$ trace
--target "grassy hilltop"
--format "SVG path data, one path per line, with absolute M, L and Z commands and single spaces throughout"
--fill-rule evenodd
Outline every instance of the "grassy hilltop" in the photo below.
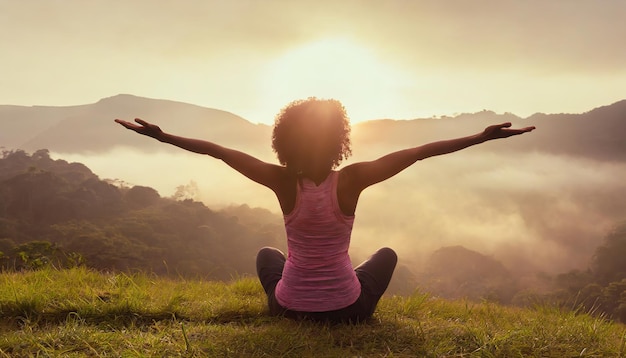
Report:
M 110 356 L 138 357 L 165 356 L 200 357 L 214 356 L 253 357 L 344 357 L 353 356 L 376 357 L 516 357 L 626 356 L 626 327 L 600 318 L 544 306 L 527 309 L 500 306 L 489 302 L 476 303 L 438 299 L 423 293 L 417 293 L 409 297 L 383 297 L 371 322 L 355 325 L 327 325 L 270 317 L 265 314 L 265 296 L 256 278 L 240 278 L 228 283 L 199 280 L 167 279 L 145 274 L 104 274 L 83 268 L 65 270 L 47 269 L 29 272 L 0 274 L 0 357 L 29 356 L 99 357 Z

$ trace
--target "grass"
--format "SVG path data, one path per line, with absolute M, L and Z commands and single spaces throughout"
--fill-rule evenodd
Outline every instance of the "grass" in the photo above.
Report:
M 355 325 L 328 325 L 310 322 L 299 322 L 267 315 L 263 290 L 255 278 L 241 278 L 229 283 L 211 282 L 200 280 L 169 279 L 143 274 L 103 274 L 83 268 L 67 270 L 47 269 L 33 272 L 0 274 L 0 357 L 85 357 L 358 357 L 626 357 L 626 326 L 588 315 L 544 306 L 528 309 L 501 306 L 486 302 L 450 301 L 434 298 L 422 292 L 408 297 L 390 296 L 382 299 L 371 322 Z

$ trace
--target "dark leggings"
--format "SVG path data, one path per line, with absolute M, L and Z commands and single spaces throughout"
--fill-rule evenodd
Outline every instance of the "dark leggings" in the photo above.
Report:
M 268 306 L 271 315 L 280 315 L 295 319 L 308 319 L 316 321 L 324 321 L 336 323 L 341 322 L 358 322 L 366 320 L 371 317 L 380 298 L 387 288 L 390 281 L 397 262 L 397 255 L 391 248 L 381 248 L 354 270 L 361 284 L 361 293 L 356 302 L 342 309 L 324 312 L 305 312 L 293 311 L 281 306 L 277 301 L 275 295 L 275 288 L 282 275 L 284 265 L 286 261 L 285 256 L 280 250 L 270 247 L 263 247 L 257 255 L 257 273 L 260 281 L 268 297 Z

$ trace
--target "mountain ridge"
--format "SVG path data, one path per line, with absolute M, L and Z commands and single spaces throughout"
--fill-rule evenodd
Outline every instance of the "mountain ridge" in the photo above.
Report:
M 44 148 L 61 153 L 105 152 L 119 146 L 132 148 L 147 152 L 176 150 L 165 147 L 154 141 L 140 140 L 123 132 L 111 122 L 116 118 L 131 119 L 139 117 L 158 124 L 166 131 L 185 136 L 197 137 L 256 153 L 270 154 L 271 125 L 255 124 L 231 112 L 172 100 L 142 97 L 130 94 L 119 94 L 103 98 L 94 103 L 70 106 L 28 106 L 0 105 L 0 123 L 3 129 L 0 133 L 0 147 L 33 151 Z M 538 129 L 533 135 L 524 137 L 511 143 L 503 150 L 524 151 L 538 151 L 587 157 L 603 160 L 626 160 L 626 141 L 621 133 L 626 133 L 626 99 L 609 105 L 601 106 L 582 113 L 572 114 L 553 114 L 537 113 L 525 118 L 506 112 L 501 114 L 486 110 L 474 113 L 463 113 L 453 116 L 407 119 L 376 119 L 353 124 L 353 144 L 363 153 L 377 153 L 437 140 L 472 134 L 493 123 L 513 122 L 515 126 L 535 125 Z M 491 149 L 490 143 L 480 147 Z

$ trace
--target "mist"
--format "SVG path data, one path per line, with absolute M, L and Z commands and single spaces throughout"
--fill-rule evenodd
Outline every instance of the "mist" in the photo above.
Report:
M 360 197 L 352 239 L 351 254 L 355 266 L 378 248 L 385 246 L 394 248 L 399 254 L 400 264 L 416 274 L 425 269 L 423 265 L 434 251 L 442 247 L 460 245 L 498 260 L 513 274 L 523 276 L 537 273 L 558 274 L 574 269 L 586 269 L 595 249 L 610 229 L 625 219 L 626 203 L 622 198 L 626 192 L 626 163 L 603 161 L 539 152 L 500 152 L 492 150 L 518 138 L 509 138 L 487 149 L 472 148 L 459 152 L 418 162 L 393 178 L 365 190 Z M 280 209 L 273 192 L 240 175 L 219 160 L 183 151 L 179 153 L 165 152 L 146 153 L 124 147 L 118 147 L 105 153 L 96 155 L 60 153 L 51 153 L 52 157 L 85 164 L 102 179 L 119 179 L 131 185 L 153 186 L 162 196 L 172 196 L 178 186 L 194 182 L 198 184 L 198 199 L 213 208 L 244 204 L 268 209 L 280 217 Z M 361 156 L 357 154 L 343 165 L 375 158 L 386 153 L 367 153 L 367 157 Z M 266 152 L 258 157 L 271 162 L 276 162 Z
M 50 152 L 51 157 L 55 159 L 63 159 L 69 162 L 79 162 L 85 164 L 102 179 L 121 180 L 126 186 L 140 185 L 149 186 L 157 190 L 161 196 L 166 197 L 174 195 L 178 186 L 189 184 L 192 180 L 198 187 L 197 199 L 202 201 L 210 207 L 222 207 L 237 204 L 247 204 L 253 207 L 262 207 L 278 213 L 280 209 L 274 194 L 269 190 L 253 182 L 239 174 L 225 164 L 210 157 L 186 152 L 159 151 L 151 153 L 126 147 L 117 147 L 106 152 L 96 154 L 62 153 Z
M 535 272 L 559 273 L 573 269 L 585 269 L 595 249 L 609 230 L 622 219 L 626 205 L 618 199 L 626 190 L 623 179 L 626 169 L 625 164 L 593 162 L 588 160 L 533 153 L 512 156 L 486 152 L 453 153 L 447 157 L 433 158 L 416 164 L 406 172 L 365 192 L 362 197 L 353 238 L 371 245 L 382 244 L 396 247 L 407 258 L 416 259 L 416 268 L 435 250 L 444 246 L 460 245 L 498 259 L 511 271 L 520 274 Z

